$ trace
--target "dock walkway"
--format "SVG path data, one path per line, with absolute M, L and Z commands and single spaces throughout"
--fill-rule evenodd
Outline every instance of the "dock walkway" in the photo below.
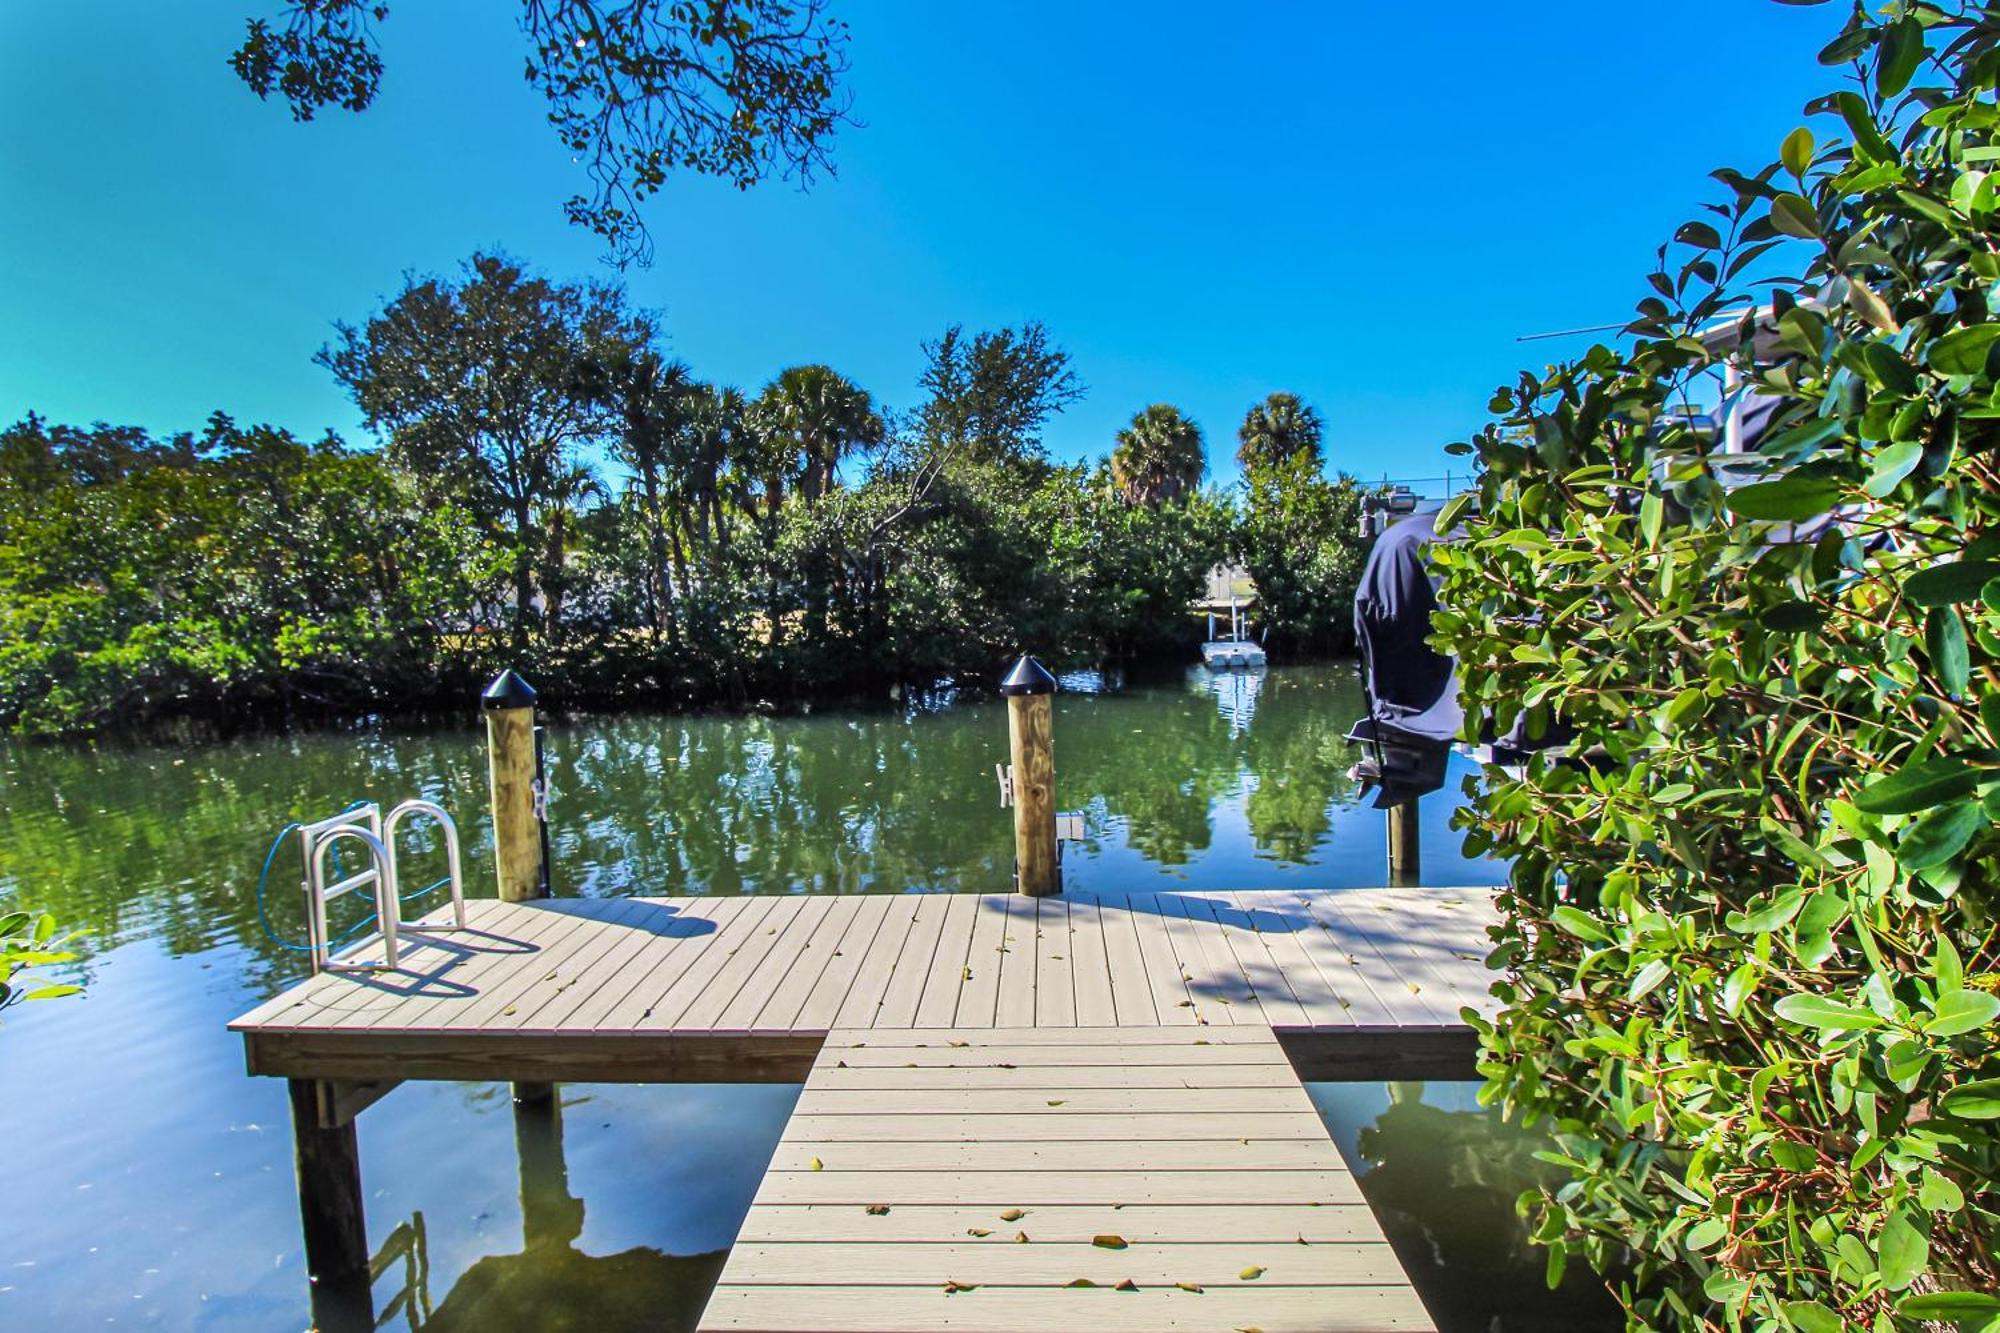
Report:
M 1484 959 L 1493 907 L 1485 890 L 1421 890 L 1018 895 L 890 895 L 475 902 L 466 932 L 410 938 L 396 973 L 316 976 L 238 1019 L 251 1072 L 313 1082 L 323 1125 L 338 1125 L 401 1079 L 804 1082 L 805 1088 L 705 1316 L 712 1329 L 1211 1328 L 1419 1329 L 1431 1326 L 1299 1082 L 1301 1078 L 1470 1077 L 1473 1042 L 1460 1010 L 1494 1011 Z

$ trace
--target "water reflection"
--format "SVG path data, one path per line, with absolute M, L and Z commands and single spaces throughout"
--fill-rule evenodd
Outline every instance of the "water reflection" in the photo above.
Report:
M 428 1263 L 416 1264 L 403 1255 L 426 1235 L 421 1212 L 394 1233 L 373 1266 L 378 1279 L 386 1272 L 403 1280 L 368 1326 L 387 1325 L 401 1316 L 411 1329 L 434 1333 L 511 1328 L 599 1333 L 623 1329 L 692 1330 L 725 1260 L 727 1249 L 681 1257 L 641 1244 L 611 1255 L 589 1255 L 578 1245 L 585 1225 L 585 1202 L 572 1192 L 564 1149 L 562 1104 L 554 1097 L 515 1103 L 515 1128 L 521 1180 L 522 1247 L 518 1253 L 486 1255 L 473 1263 L 433 1308 L 428 1287 Z
M 558 895 L 1007 890 L 1011 877 L 1011 833 L 991 776 L 1007 737 L 1003 708 L 983 702 L 936 712 L 713 717 L 632 716 L 554 723 L 550 730 L 554 879 Z M 469 892 L 491 892 L 480 735 L 470 728 L 267 738 L 203 748 L 0 746 L 0 900 L 33 901 L 84 932 L 93 952 L 136 938 L 160 939 L 176 957 L 225 944 L 246 950 L 256 982 L 270 987 L 299 971 L 298 958 L 258 926 L 256 888 L 266 839 L 288 820 L 324 816 L 360 795 L 390 801 L 417 794 L 444 804 L 462 823 Z M 1349 886 L 1383 882 L 1380 813 L 1358 808 L 1345 732 L 1362 707 L 1357 680 L 1345 667 L 1213 675 L 1197 669 L 1176 683 L 1058 696 L 1058 803 L 1087 813 L 1088 841 L 1065 848 L 1067 883 L 1127 890 L 1172 882 L 1206 887 Z M 1449 798 L 1427 804 L 1429 883 L 1496 883 L 1499 867 L 1462 861 L 1445 826 Z M 270 885 L 270 914 L 280 934 L 302 935 L 288 848 Z M 443 870 L 437 848 L 413 856 L 405 881 L 423 884 Z
M 1623 1327 L 1619 1306 L 1586 1265 L 1571 1265 L 1559 1289 L 1551 1293 L 1544 1282 L 1545 1252 L 1533 1246 L 1514 1204 L 1520 1194 L 1555 1175 L 1533 1155 L 1548 1146 L 1544 1136 L 1512 1124 L 1476 1102 L 1477 1083 L 1308 1084 L 1308 1091 L 1360 1182 L 1363 1193 L 1442 1333 L 1589 1333 Z

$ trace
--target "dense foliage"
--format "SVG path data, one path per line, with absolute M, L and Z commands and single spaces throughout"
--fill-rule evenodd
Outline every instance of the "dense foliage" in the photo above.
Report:
M 1784 140 L 1781 161 L 1752 174 L 1718 171 L 1727 197 L 1678 231 L 1624 351 L 1602 347 L 1499 392 L 1494 423 L 1474 443 L 1483 471 L 1461 543 L 1432 548 L 1444 575 L 1436 640 L 1458 654 L 1469 711 L 1542 734 L 1558 721 L 1576 730 L 1571 759 L 1534 761 L 1518 779 L 1496 772 L 1464 817 L 1470 847 L 1516 857 L 1499 936 L 1507 1011 L 1482 1033 L 1488 1096 L 1554 1126 L 1565 1179 L 1536 1202 L 1553 1272 L 1574 1249 L 1617 1280 L 1635 1326 L 1827 1330 L 2000 1325 L 2000 828 L 2000 321 L 1991 296 L 2000 274 L 2000 9 L 1900 2 L 1852 16 L 1822 58 L 1852 77 L 1811 109 L 1824 119 Z M 1680 410 L 1724 363 L 1785 406 L 1731 486 L 1715 441 Z
M 1200 429 L 1171 406 L 1148 407 L 1108 461 L 1057 467 L 1040 444 L 1045 424 L 1084 392 L 1068 357 L 1039 325 L 969 334 L 955 327 L 928 344 L 916 409 L 892 417 L 867 392 L 825 364 L 784 368 L 756 395 L 704 382 L 661 350 L 661 331 L 613 285 L 556 283 L 500 256 L 476 255 L 457 279 L 416 278 L 367 321 L 341 326 L 319 359 L 351 392 L 381 446 L 362 450 L 215 417 L 201 433 L 159 440 L 129 428 L 56 426 L 32 416 L 0 434 L 0 720 L 24 731 L 57 732 L 179 715 L 249 720 L 457 707 L 502 663 L 521 667 L 559 704 L 648 706 L 887 697 L 951 680 L 992 681 L 1008 656 L 1029 647 L 1058 663 L 1088 665 L 1188 656 L 1203 627 L 1190 610 L 1210 568 L 1238 549 L 1271 585 L 1275 626 L 1303 646 L 1343 647 L 1348 606 L 1322 572 L 1359 564 L 1354 483 L 1326 480 L 1316 459 L 1256 473 L 1247 504 L 1201 487 Z

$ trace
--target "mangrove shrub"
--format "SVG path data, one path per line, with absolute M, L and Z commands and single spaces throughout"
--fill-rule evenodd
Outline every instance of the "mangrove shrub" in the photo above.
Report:
M 1469 712 L 1537 734 L 1574 729 L 1563 759 L 1537 759 L 1516 779 L 1496 772 L 1463 820 L 1470 848 L 1515 858 L 1497 939 L 1505 1013 L 1481 1029 L 1486 1096 L 1552 1128 L 1563 1179 L 1530 1200 L 1555 1273 L 1574 1251 L 1613 1276 L 1635 1324 L 1660 1327 L 1837 1330 L 2000 1325 L 2000 995 L 1995 995 L 2000 857 L 2000 321 L 1992 296 L 2000 271 L 2000 12 L 1979 4 L 1895 4 L 1853 15 L 1821 57 L 1842 81 L 1760 172 L 1719 171 L 1724 197 L 1676 233 L 1622 350 L 1604 346 L 1499 392 L 1493 422 L 1471 445 L 1483 469 L 1458 542 L 1433 548 L 1443 579 L 1435 641 L 1458 655 Z M 1723 439 L 1694 425 L 1684 407 L 1725 364 L 1777 414 L 1750 457 L 1722 467 Z

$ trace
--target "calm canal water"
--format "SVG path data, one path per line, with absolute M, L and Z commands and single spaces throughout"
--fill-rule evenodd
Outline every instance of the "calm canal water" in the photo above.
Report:
M 480 733 L 464 727 L 269 738 L 202 747 L 0 747 L 0 907 L 44 907 L 81 934 L 83 997 L 8 1010 L 0 1037 L 0 1142 L 8 1146 L 7 1205 L 0 1212 L 0 1328 L 270 1330 L 309 1324 L 283 1083 L 247 1077 L 227 1021 L 301 975 L 299 956 L 272 942 L 258 918 L 258 873 L 268 841 L 287 820 L 321 817 L 360 797 L 438 799 L 461 820 L 470 892 L 491 894 Z M 386 1328 L 615 1332 L 692 1327 L 798 1092 L 794 1086 L 565 1086 L 559 1163 L 523 1174 L 504 1085 L 405 1084 L 359 1121 L 371 1242 L 385 1251 L 374 1297 Z M 987 701 L 892 713 L 773 718 L 637 716 L 553 724 L 548 736 L 555 888 L 562 896 L 892 891 L 1007 890 L 1012 842 L 992 771 L 1006 750 L 1004 709 Z M 1362 708 L 1354 673 L 1332 666 L 1058 696 L 1058 804 L 1085 812 L 1090 838 L 1066 853 L 1066 882 L 1087 887 L 1357 887 L 1384 881 L 1382 814 L 1359 805 L 1343 734 Z M 1511 1201 L 1534 1175 L 1533 1143 L 1475 1106 L 1469 1085 L 1314 1084 L 1314 1098 L 1443 1326 L 1453 1330 L 1610 1329 L 1622 1324 L 1584 1279 L 1550 1295 Z M 1447 822 L 1454 785 L 1425 804 L 1425 883 L 1497 884 L 1505 868 L 1463 858 Z M 269 913 L 280 934 L 300 935 L 295 869 L 279 862 Z

